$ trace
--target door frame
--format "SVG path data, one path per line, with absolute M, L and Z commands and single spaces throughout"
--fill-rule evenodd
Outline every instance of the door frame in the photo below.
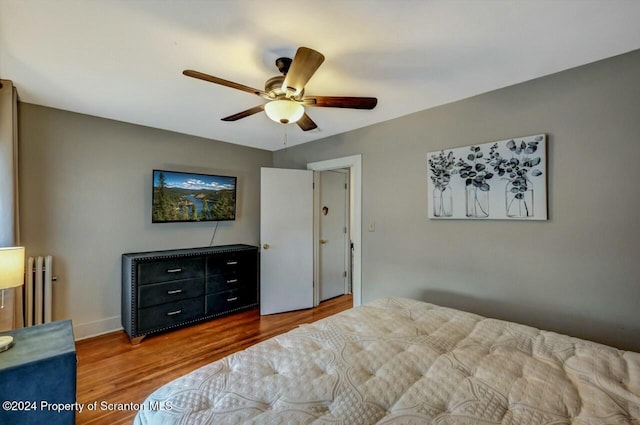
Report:
M 350 212 L 353 223 L 351 227 L 351 240 L 354 244 L 353 253 L 352 286 L 353 300 L 353 307 L 361 305 L 362 285 L 361 277 L 362 273 L 361 263 L 362 253 L 361 239 L 362 241 L 362 156 L 360 154 L 351 156 L 309 163 L 307 165 L 307 169 L 315 172 L 349 168 Z M 313 230 L 314 250 L 314 306 L 319 305 L 319 278 L 319 251 L 317 248 L 319 245 L 319 213 L 318 208 L 314 208 Z M 314 201 L 319 202 L 319 194 L 317 190 L 314 193 Z M 314 173 L 314 182 L 317 183 L 318 177 L 318 173 Z

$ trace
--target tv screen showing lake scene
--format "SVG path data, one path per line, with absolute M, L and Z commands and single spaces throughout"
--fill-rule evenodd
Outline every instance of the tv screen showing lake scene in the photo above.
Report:
M 181 222 L 220 221 L 235 220 L 236 208 L 236 177 L 178 172 L 159 170 L 153 170 L 153 179 L 152 223 Z

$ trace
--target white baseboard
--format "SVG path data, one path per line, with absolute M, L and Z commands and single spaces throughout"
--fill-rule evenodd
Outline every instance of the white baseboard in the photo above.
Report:
M 121 320 L 120 315 L 92 322 L 75 325 L 73 326 L 75 341 L 80 340 L 116 331 L 123 329 L 121 325 Z

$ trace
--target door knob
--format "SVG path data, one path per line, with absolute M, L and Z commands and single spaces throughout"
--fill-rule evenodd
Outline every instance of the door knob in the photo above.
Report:
M 263 247 L 262 245 L 263 249 L 267 250 L 265 249 L 269 249 L 269 244 L 265 243 L 264 245 L 263 243 Z
M 320 239 L 320 244 L 325 244 L 329 241 L 323 239 Z

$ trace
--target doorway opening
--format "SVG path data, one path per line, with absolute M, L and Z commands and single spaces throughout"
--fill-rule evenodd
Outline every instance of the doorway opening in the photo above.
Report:
M 317 171 L 319 184 L 315 187 L 318 194 L 319 202 L 315 207 L 320 209 L 319 220 L 319 239 L 318 252 L 319 270 L 318 277 L 315 281 L 319 291 L 319 301 L 322 302 L 342 295 L 351 293 L 351 248 L 349 202 L 349 169 L 337 169 L 333 170 Z
M 361 235 L 362 211 L 361 207 L 362 191 L 362 160 L 360 154 L 347 157 L 339 158 L 307 164 L 307 169 L 314 171 L 314 181 L 315 187 L 320 187 L 320 171 L 341 170 L 348 171 L 349 223 L 349 246 L 351 270 L 347 270 L 353 296 L 353 306 L 361 305 Z M 314 243 L 313 264 L 314 282 L 320 282 L 321 265 L 320 256 L 320 216 L 323 212 L 320 203 L 320 195 L 318 190 L 314 192 L 314 204 L 313 235 Z M 314 289 L 314 306 L 319 305 L 321 298 L 320 284 L 315 284 Z

